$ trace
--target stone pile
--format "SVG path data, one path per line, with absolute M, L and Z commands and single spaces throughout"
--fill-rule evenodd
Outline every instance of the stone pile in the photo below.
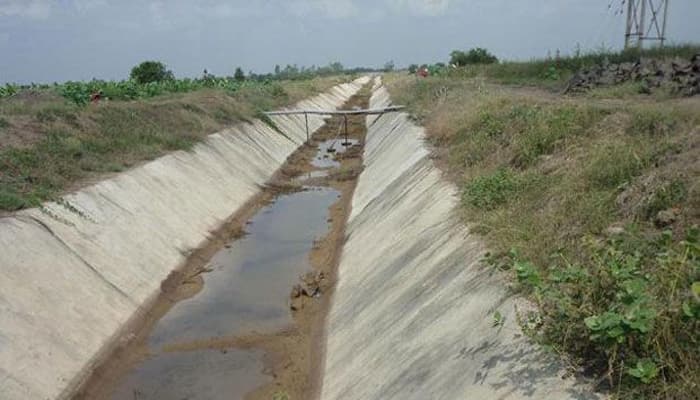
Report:
M 600 86 L 608 86 L 633 81 L 642 83 L 642 92 L 649 93 L 656 88 L 667 87 L 682 95 L 689 96 L 700 94 L 700 53 L 688 60 L 680 58 L 670 60 L 660 60 L 643 58 L 636 62 L 613 64 L 607 62 L 590 68 L 584 69 L 575 74 L 569 82 L 565 92 L 581 92 Z

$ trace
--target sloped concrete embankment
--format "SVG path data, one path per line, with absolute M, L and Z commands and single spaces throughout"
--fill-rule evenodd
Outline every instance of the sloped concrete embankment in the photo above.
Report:
M 367 118 L 369 128 L 364 157 L 365 167 L 356 188 L 339 270 L 338 282 L 328 319 L 326 358 L 321 398 L 325 400 L 344 399 L 422 399 L 581 399 L 596 398 L 572 380 L 564 380 L 558 365 L 527 341 L 520 333 L 515 312 L 516 299 L 507 291 L 505 282 L 478 264 L 485 250 L 454 214 L 458 204 L 458 192 L 454 186 L 441 178 L 441 173 L 433 164 L 423 143 L 424 131 L 412 123 L 405 113 Z M 375 84 L 376 90 L 371 100 L 371 107 L 382 107 L 390 104 L 387 91 Z M 494 327 L 494 314 L 498 310 L 505 318 L 504 326 Z
M 68 397 L 99 357 L 117 338 L 120 330 L 159 294 L 161 282 L 175 269 L 183 264 L 192 250 L 204 244 L 212 232 L 258 191 L 292 152 L 304 141 L 306 136 L 303 116 L 273 118 L 286 137 L 262 122 L 243 124 L 210 136 L 190 152 L 177 152 L 62 198 L 59 202 L 45 204 L 42 208 L 27 210 L 0 220 L 0 398 L 4 400 L 51 399 Z M 368 79 L 362 79 L 352 83 L 340 85 L 325 93 L 297 104 L 298 109 L 335 109 L 355 94 Z M 309 116 L 311 132 L 323 126 L 323 119 Z

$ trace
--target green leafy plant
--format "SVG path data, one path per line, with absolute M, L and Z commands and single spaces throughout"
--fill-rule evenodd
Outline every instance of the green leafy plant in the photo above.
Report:
M 700 230 L 696 227 L 689 229 L 683 240 L 675 240 L 670 232 L 665 232 L 654 239 L 634 236 L 589 244 L 589 265 L 573 265 L 564 260 L 545 269 L 521 259 L 515 251 L 509 254 L 515 276 L 522 288 L 532 292 L 539 307 L 538 325 L 524 327 L 525 331 L 556 347 L 565 349 L 588 360 L 591 368 L 606 368 L 600 372 L 612 377 L 611 383 L 620 385 L 625 392 L 650 394 L 659 387 L 647 385 L 662 375 L 666 383 L 696 375 L 700 366 L 696 363 L 699 355 L 698 340 L 700 309 Z M 652 274 L 659 269 L 674 272 L 669 275 Z
M 492 326 L 495 327 L 499 327 L 504 325 L 505 321 L 505 316 L 502 315 L 500 311 L 499 312 L 498 310 L 494 312 L 493 317 Z
M 642 383 L 649 384 L 658 376 L 659 372 L 657 365 L 652 361 L 648 359 L 645 359 L 638 361 L 634 368 L 629 368 L 627 372 L 629 375 L 639 379 Z

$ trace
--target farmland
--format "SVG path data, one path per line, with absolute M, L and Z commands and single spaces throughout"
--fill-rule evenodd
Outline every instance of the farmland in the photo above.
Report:
M 231 78 L 173 79 L 142 84 L 129 80 L 116 82 L 110 81 L 70 82 L 52 85 L 3 86 L 0 97 L 0 212 L 31 207 L 107 174 L 121 171 L 175 150 L 186 150 L 207 135 L 238 122 L 249 121 L 260 116 L 260 112 L 288 105 L 327 89 L 336 84 L 351 79 L 350 75 L 288 80 L 238 80 Z M 90 95 L 102 91 L 99 103 L 90 104 Z

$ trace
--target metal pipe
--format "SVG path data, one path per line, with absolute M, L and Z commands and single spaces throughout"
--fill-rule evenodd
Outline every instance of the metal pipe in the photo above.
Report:
M 270 116 L 302 114 L 321 115 L 372 115 L 383 114 L 389 112 L 394 112 L 403 110 L 406 106 L 393 106 L 389 107 L 376 109 L 350 110 L 331 111 L 319 110 L 298 110 L 276 111 L 266 112 L 263 114 Z

